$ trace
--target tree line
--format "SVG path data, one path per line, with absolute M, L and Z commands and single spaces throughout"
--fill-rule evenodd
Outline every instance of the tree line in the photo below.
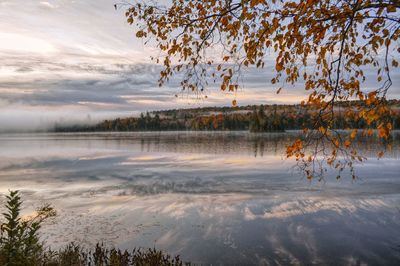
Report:
M 318 118 L 318 110 L 312 110 L 296 105 L 265 105 L 255 106 L 256 105 L 243 108 L 228 107 L 212 108 L 180 109 L 142 113 L 139 117 L 118 118 L 110 120 L 106 120 L 94 125 L 73 125 L 75 126 L 55 125 L 55 132 L 74 132 L 78 131 L 87 132 L 112 131 L 168 131 L 191 130 L 197 131 L 208 130 L 247 130 L 253 132 L 282 132 L 286 130 L 297 130 L 307 128 L 313 128 Z M 332 128 L 339 129 L 352 129 L 356 128 L 360 129 L 372 126 L 375 127 L 378 125 L 372 125 L 362 118 L 355 116 L 347 116 L 340 111 L 340 105 L 338 105 L 338 109 L 333 115 L 334 118 Z M 390 118 L 395 129 L 400 129 L 400 113 L 398 110 L 394 115 Z M 392 105 L 398 105 L 398 101 L 393 101 Z

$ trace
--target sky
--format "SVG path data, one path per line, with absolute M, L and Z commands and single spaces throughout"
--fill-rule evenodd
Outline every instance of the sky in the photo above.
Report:
M 119 0 L 0 0 L 0 131 L 45 128 L 57 122 L 73 123 L 91 120 L 92 121 L 120 116 L 132 116 L 144 111 L 209 106 L 230 106 L 233 99 L 237 99 L 239 105 L 275 103 L 298 103 L 306 96 L 302 90 L 291 87 L 282 91 L 280 95 L 276 95 L 276 87 L 272 87 L 270 80 L 272 76 L 272 64 L 263 70 L 245 69 L 243 88 L 235 94 L 222 93 L 212 84 L 207 90 L 208 99 L 184 96 L 176 98 L 175 94 L 180 93 L 179 76 L 160 89 L 157 84 L 159 69 L 149 58 L 157 52 L 152 47 L 144 45 L 141 40 L 135 38 L 134 28 L 125 22 L 124 10 L 114 10 L 114 4 Z M 393 98 L 400 98 L 400 74 L 398 70 L 394 75 L 394 84 L 389 96 Z

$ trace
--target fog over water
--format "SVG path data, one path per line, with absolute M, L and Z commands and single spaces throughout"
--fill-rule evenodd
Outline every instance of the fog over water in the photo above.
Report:
M 278 134 L 250 134 L 246 132 L 176 132 L 150 133 L 42 134 L 0 134 L 0 191 L 4 194 L 10 189 L 20 189 L 25 200 L 26 214 L 39 204 L 49 202 L 58 209 L 59 217 L 42 228 L 43 238 L 56 247 L 74 241 L 88 246 L 99 241 L 122 248 L 154 247 L 181 255 L 183 259 L 199 263 L 230 264 L 331 264 L 338 263 L 350 265 L 360 263 L 394 265 L 400 260 L 400 161 L 399 133 L 395 135 L 391 148 L 380 161 L 374 157 L 381 147 L 377 142 L 364 143 L 361 150 L 370 157 L 364 164 L 356 167 L 359 178 L 353 181 L 348 175 L 337 181 L 334 173 L 329 172 L 323 182 L 308 181 L 293 169 L 294 162 L 285 158 L 285 147 L 294 137 L 294 133 Z

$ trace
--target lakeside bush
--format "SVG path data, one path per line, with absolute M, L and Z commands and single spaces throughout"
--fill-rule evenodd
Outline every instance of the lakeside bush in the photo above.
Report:
M 46 205 L 37 209 L 34 214 L 26 218 L 22 218 L 21 213 L 21 206 L 23 202 L 18 191 L 10 191 L 5 205 L 6 211 L 2 213 L 3 217 L 0 229 L 0 265 L 11 266 L 108 266 L 126 266 L 130 265 L 137 266 L 172 266 L 191 265 L 188 263 L 183 263 L 179 256 L 172 256 L 154 248 L 150 249 L 134 249 L 131 251 L 108 248 L 101 244 L 97 244 L 92 251 L 83 248 L 78 244 L 72 243 L 57 251 L 52 250 L 39 240 L 39 230 L 42 226 L 44 222 L 52 217 L 56 216 L 56 212 L 50 205 Z

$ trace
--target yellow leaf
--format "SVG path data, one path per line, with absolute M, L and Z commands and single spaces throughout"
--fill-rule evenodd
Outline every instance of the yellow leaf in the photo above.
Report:
M 322 134 L 326 134 L 327 130 L 326 128 L 321 126 L 320 128 L 319 126 L 319 130 Z
M 345 147 L 349 147 L 351 144 L 352 143 L 348 140 L 344 140 L 346 141 L 344 143 Z
M 352 131 L 350 136 L 353 140 L 357 135 L 357 129 L 355 129 L 353 130 Z
M 138 31 L 136 34 L 136 37 L 140 38 L 145 36 L 145 33 L 141 30 L 142 31 Z
M 390 13 L 396 12 L 396 6 L 394 5 L 390 5 L 388 6 L 387 7 L 387 12 Z
M 284 67 L 282 63 L 277 63 L 276 65 L 276 69 L 278 72 L 282 71 Z

